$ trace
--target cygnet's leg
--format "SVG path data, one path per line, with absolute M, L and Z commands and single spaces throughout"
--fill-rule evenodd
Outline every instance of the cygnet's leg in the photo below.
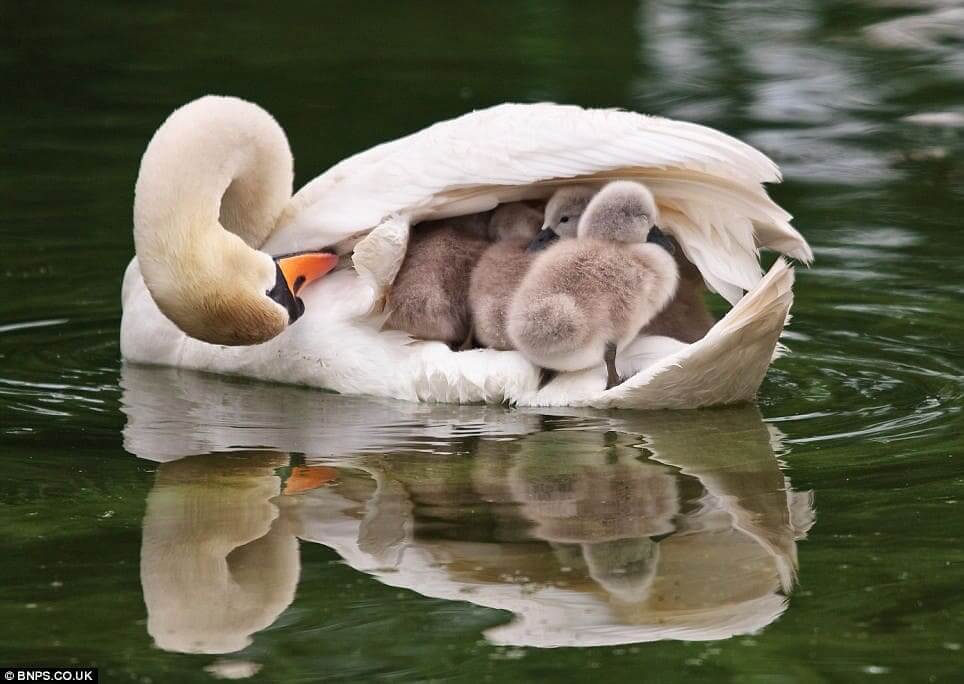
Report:
M 604 358 L 607 369 L 607 382 L 606 389 L 608 390 L 624 381 L 618 374 L 616 366 L 616 357 L 617 349 L 615 343 L 607 343 L 605 349 Z
M 466 337 L 458 347 L 454 347 L 452 351 L 462 351 L 475 349 L 478 345 L 475 343 L 474 334 L 474 325 L 470 323 Z
M 558 371 L 540 367 L 540 374 L 538 387 L 539 391 L 543 388 L 558 376 Z

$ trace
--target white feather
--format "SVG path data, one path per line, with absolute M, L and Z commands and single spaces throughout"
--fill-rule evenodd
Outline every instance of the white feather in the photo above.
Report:
M 758 150 L 723 133 L 700 125 L 616 110 L 583 109 L 574 105 L 536 104 L 504 104 L 436 124 L 411 135 L 350 157 L 309 183 L 293 197 L 276 230 L 263 248 L 275 254 L 336 244 L 354 233 L 372 229 L 394 214 L 411 222 L 488 209 L 500 202 L 547 196 L 560 181 L 598 181 L 616 178 L 634 178 L 647 183 L 669 218 L 666 226 L 703 273 L 709 285 L 733 303 L 761 279 L 756 249 L 767 246 L 809 263 L 812 258 L 810 247 L 789 222 L 791 217 L 768 197 L 762 184 L 781 180 L 777 166 Z
M 754 397 L 772 359 L 792 301 L 793 270 L 779 259 L 764 279 L 699 341 L 689 345 L 656 338 L 640 337 L 622 353 L 617 365 L 629 379 L 611 390 L 605 390 L 606 374 L 603 366 L 576 373 L 566 373 L 539 390 L 539 370 L 517 352 L 486 349 L 454 352 L 442 343 L 414 341 L 402 332 L 381 331 L 369 315 L 374 297 L 369 276 L 345 270 L 329 275 L 305 291 L 306 314 L 298 323 L 267 343 L 248 347 L 225 347 L 208 344 L 186 336 L 157 309 L 144 284 L 135 258 L 125 273 L 121 346 L 126 361 L 165 365 L 331 389 L 346 394 L 363 394 L 415 401 L 459 403 L 506 403 L 524 406 L 581 406 L 648 409 L 701 407 L 748 401 Z

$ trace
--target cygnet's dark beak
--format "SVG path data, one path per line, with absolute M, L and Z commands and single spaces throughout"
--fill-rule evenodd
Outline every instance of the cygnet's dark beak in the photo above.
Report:
M 304 287 L 328 273 L 338 265 L 338 255 L 325 251 L 309 251 L 275 257 L 276 271 L 276 281 L 274 287 L 266 292 L 267 296 L 285 307 L 289 315 L 289 324 L 294 323 L 304 312 L 304 303 L 298 295 Z
M 671 254 L 675 254 L 675 246 L 672 240 L 656 226 L 653 226 L 647 237 L 647 242 L 654 243 L 662 247 Z
M 558 234 L 555 231 L 548 227 L 544 227 L 529 244 L 526 251 L 534 252 L 543 250 L 550 244 L 559 238 Z

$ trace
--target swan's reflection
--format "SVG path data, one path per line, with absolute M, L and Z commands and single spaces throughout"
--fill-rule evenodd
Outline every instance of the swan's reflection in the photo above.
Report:
M 782 614 L 797 571 L 796 543 L 814 522 L 811 496 L 791 491 L 775 456 L 779 436 L 753 408 L 677 413 L 582 413 L 572 410 L 549 415 L 471 406 L 433 406 L 364 400 L 289 388 L 249 384 L 178 371 L 127 367 L 123 373 L 126 447 L 140 456 L 162 460 L 145 518 L 142 569 L 149 630 L 159 647 L 181 651 L 230 652 L 245 647 L 252 634 L 272 623 L 293 599 L 299 572 L 297 539 L 332 547 L 349 565 L 390 585 L 437 597 L 512 611 L 513 620 L 484 634 L 494 643 L 535 646 L 618 644 L 667 639 L 708 640 L 755 632 Z M 308 465 L 290 470 L 289 452 L 305 453 Z
M 279 480 L 274 471 L 288 460 L 272 452 L 241 452 L 235 455 L 196 456 L 164 464 L 158 469 L 155 484 L 147 499 L 141 558 L 141 577 L 148 614 L 148 631 L 160 649 L 185 652 L 228 653 L 242 649 L 249 643 L 251 634 L 270 625 L 293 600 L 299 572 L 298 543 L 289 517 L 282 514 L 275 498 L 279 493 Z

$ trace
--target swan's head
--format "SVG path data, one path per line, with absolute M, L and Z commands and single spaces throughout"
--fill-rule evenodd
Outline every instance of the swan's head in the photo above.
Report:
M 150 275 L 150 256 L 140 253 L 138 257 L 147 282 L 151 282 L 151 293 L 160 310 L 188 335 L 208 343 L 226 345 L 248 345 L 261 343 L 276 337 L 305 313 L 305 307 L 300 295 L 307 286 L 337 266 L 338 256 L 328 252 L 306 252 L 274 258 L 265 253 L 252 249 L 235 236 L 221 231 L 217 254 L 204 254 L 197 248 L 189 250 L 172 266 L 169 254 L 164 269 Z
M 260 250 L 290 200 L 293 180 L 293 160 L 284 132 L 270 114 L 254 104 L 236 98 L 208 96 L 191 102 L 172 113 L 156 132 L 142 158 L 134 199 L 134 238 L 138 260 L 145 284 L 161 311 L 188 335 L 209 343 L 228 345 L 252 345 L 274 338 L 304 312 L 299 295 L 304 287 L 334 267 L 338 257 L 326 252 L 289 255 L 275 259 Z
M 658 222 L 658 209 L 654 198 L 649 189 L 639 183 L 628 181 L 616 181 L 608 184 L 590 201 L 583 214 L 578 227 L 578 237 L 626 243 L 645 243 Z
M 549 200 L 546 206 L 544 224 L 542 230 L 530 245 L 530 250 L 536 251 L 544 248 L 558 238 L 575 238 L 577 234 L 577 229 L 580 219 L 598 188 L 587 186 L 566 186 L 556 191 Z

